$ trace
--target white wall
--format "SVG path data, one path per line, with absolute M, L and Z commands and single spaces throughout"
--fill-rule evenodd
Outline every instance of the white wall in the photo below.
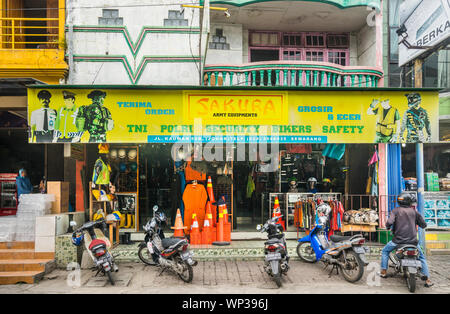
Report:
M 358 32 L 357 37 L 357 57 L 358 55 L 357 65 L 362 66 L 371 66 L 375 67 L 377 58 L 376 53 L 376 27 L 371 27 L 366 25 Z
M 67 24 L 74 26 L 74 33 L 66 32 L 67 39 L 70 49 L 69 54 L 75 57 L 69 73 L 68 84 L 137 84 L 141 85 L 154 84 L 162 85 L 177 84 L 197 85 L 199 81 L 198 66 L 193 62 L 186 62 L 194 60 L 193 56 L 199 57 L 199 9 L 185 8 L 184 19 L 188 19 L 188 26 L 183 26 L 185 33 L 180 33 L 169 27 L 164 27 L 164 19 L 167 19 L 169 10 L 180 11 L 180 5 L 173 5 L 173 0 L 73 0 L 67 2 Z M 119 17 L 123 17 L 123 25 L 128 31 L 132 44 L 136 46 L 145 25 L 151 29 L 143 38 L 141 46 L 134 55 L 128 44 L 123 32 L 104 32 L 112 27 L 121 30 L 119 26 L 100 26 L 98 20 L 103 14 L 103 9 L 119 9 Z M 136 83 L 128 75 L 125 66 L 120 62 L 111 60 L 113 56 L 122 56 L 128 61 L 133 76 L 141 75 Z M 156 62 L 152 58 L 141 71 L 139 67 L 144 57 L 165 58 Z M 91 27 L 89 32 L 79 32 L 81 26 Z M 96 58 L 107 58 L 109 62 L 92 62 Z M 188 34 L 190 28 L 195 28 L 196 33 Z M 183 58 L 182 62 L 173 59 Z M 198 4 L 198 0 L 191 1 Z

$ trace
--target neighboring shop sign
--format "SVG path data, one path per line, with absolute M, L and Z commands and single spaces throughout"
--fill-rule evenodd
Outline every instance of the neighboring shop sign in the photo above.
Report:
M 28 111 L 31 134 L 30 142 L 50 143 L 63 142 L 79 143 L 96 142 L 123 143 L 165 143 L 185 141 L 218 142 L 230 141 L 235 142 L 323 143 L 438 142 L 439 92 L 429 91 L 420 92 L 373 90 L 362 91 L 328 90 L 319 91 L 235 90 L 202 89 L 196 90 L 130 89 L 77 89 L 74 85 L 64 87 L 32 88 L 28 89 L 29 100 Z
M 410 0 L 404 1 L 400 4 L 400 23 L 406 27 L 406 31 L 408 35 L 407 40 L 412 46 L 421 46 L 434 47 L 445 40 L 450 37 L 450 4 L 449 0 Z M 426 52 L 429 49 L 408 49 L 404 44 L 399 44 L 399 66 L 402 66 Z

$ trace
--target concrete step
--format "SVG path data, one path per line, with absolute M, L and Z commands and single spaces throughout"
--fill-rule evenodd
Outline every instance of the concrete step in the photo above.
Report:
M 450 249 L 429 249 L 429 250 L 427 249 L 429 255 L 450 255 Z
M 56 263 L 51 259 L 16 259 L 12 260 L 0 260 L 0 272 L 8 272 L 29 271 L 49 271 L 52 267 L 51 263 Z
M 22 283 L 33 284 L 38 282 L 44 276 L 45 272 L 41 271 L 12 271 L 10 272 L 0 272 L 0 285 L 6 285 L 11 284 Z
M 54 259 L 54 253 L 50 252 L 35 252 L 34 249 L 0 249 L 0 260 L 4 260 L 25 259 Z
M 35 247 L 35 243 L 33 242 L 21 242 L 15 241 L 17 242 L 0 242 L 0 249 L 34 249 Z

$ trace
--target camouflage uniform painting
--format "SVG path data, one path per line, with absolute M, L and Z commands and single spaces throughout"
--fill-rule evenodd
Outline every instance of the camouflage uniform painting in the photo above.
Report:
M 421 101 L 421 96 L 417 93 L 412 93 L 404 95 L 408 98 L 408 104 L 409 108 L 405 113 L 402 121 L 401 130 L 402 142 L 414 143 L 415 142 L 431 142 L 431 128 L 427 111 L 420 107 Z M 405 130 L 407 133 L 406 140 L 405 142 L 404 134 Z M 428 134 L 425 137 L 424 131 Z
M 92 99 L 92 104 L 87 106 L 80 107 L 78 112 L 77 119 L 77 126 L 79 130 L 87 131 L 90 135 L 89 142 L 106 142 L 106 132 L 112 130 L 113 126 L 113 121 L 109 109 L 103 106 L 103 101 L 106 96 L 106 92 L 95 90 L 88 95 L 88 98 Z

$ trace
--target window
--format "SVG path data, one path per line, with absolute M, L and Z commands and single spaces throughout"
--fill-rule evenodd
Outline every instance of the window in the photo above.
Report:
M 308 50 L 306 51 L 305 60 L 308 61 L 312 61 L 323 62 L 324 60 L 324 51 L 314 50 Z
M 283 60 L 292 60 L 301 61 L 302 59 L 302 51 L 298 49 L 284 49 L 283 52 Z
M 325 36 L 322 34 L 306 34 L 305 37 L 305 47 L 325 47 Z
M 347 52 L 345 51 L 336 51 L 330 50 L 332 51 L 328 51 L 328 62 L 338 64 L 344 66 L 347 64 Z
M 327 46 L 330 48 L 348 48 L 349 46 L 349 38 L 347 34 L 339 34 L 341 35 L 334 34 L 330 34 L 328 35 L 327 36 Z
M 251 34 L 251 45 L 254 46 L 279 46 L 279 38 L 278 33 L 270 33 L 256 32 Z
M 283 46 L 301 46 L 301 35 L 299 34 L 283 34 Z

